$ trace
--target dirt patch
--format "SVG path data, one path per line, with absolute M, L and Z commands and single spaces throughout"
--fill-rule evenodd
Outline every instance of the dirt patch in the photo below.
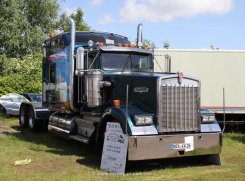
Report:
M 20 132 L 12 128 L 8 125 L 3 122 L 0 121 L 0 136 L 6 136 L 11 133 L 15 133 Z

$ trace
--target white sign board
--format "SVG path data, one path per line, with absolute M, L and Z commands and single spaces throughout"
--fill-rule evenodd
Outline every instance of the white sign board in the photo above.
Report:
M 119 174 L 124 174 L 125 170 L 127 152 L 128 144 L 128 137 L 125 133 L 124 135 L 122 129 L 119 123 L 115 123 L 109 122 L 107 124 L 104 142 L 101 164 L 100 168 L 103 170 Z

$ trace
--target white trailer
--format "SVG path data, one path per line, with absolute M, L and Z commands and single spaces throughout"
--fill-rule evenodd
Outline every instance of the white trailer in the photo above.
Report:
M 184 75 L 192 75 L 201 79 L 201 106 L 208 109 L 216 114 L 217 119 L 220 121 L 223 119 L 223 88 L 225 88 L 225 110 L 227 123 L 234 124 L 244 124 L 245 120 L 245 51 L 239 50 L 202 50 L 168 49 L 155 49 L 154 53 L 156 61 L 155 65 L 155 70 L 160 71 L 167 71 L 165 54 L 171 56 L 171 72 L 183 72 Z M 162 68 L 161 70 L 158 65 L 159 63 Z

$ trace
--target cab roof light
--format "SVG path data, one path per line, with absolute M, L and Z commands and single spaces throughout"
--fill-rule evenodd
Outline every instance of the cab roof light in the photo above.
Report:
M 136 46 L 136 44 L 130 44 L 130 47 L 135 48 Z
M 119 107 L 120 105 L 120 100 L 118 99 L 114 100 L 113 99 L 113 103 L 115 107 Z
M 102 42 L 97 42 L 97 45 L 100 46 L 104 46 L 106 45 Z

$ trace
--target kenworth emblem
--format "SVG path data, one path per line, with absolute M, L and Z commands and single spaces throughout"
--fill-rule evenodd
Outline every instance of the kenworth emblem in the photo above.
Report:
M 148 92 L 149 88 L 145 87 L 135 87 L 134 90 L 134 92 L 141 93 L 143 93 Z
M 180 85 L 183 81 L 183 72 L 178 72 L 178 82 Z

